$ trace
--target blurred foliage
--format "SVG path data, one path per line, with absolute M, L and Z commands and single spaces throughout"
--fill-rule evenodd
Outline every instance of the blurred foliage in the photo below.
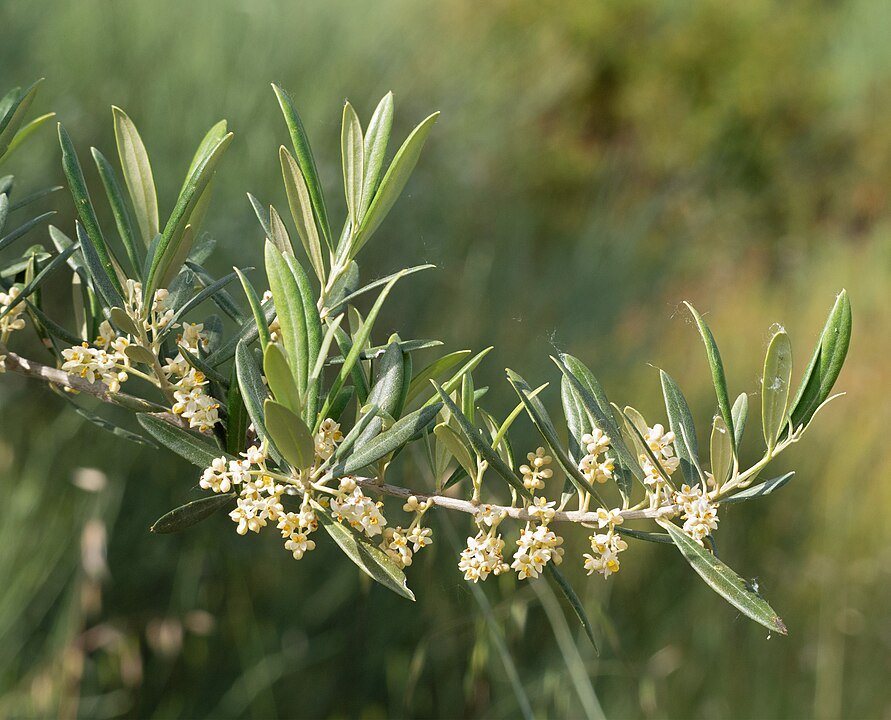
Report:
M 267 82 L 278 81 L 296 97 L 315 146 L 321 174 L 337 195 L 339 103 L 347 95 L 362 115 L 389 88 L 395 91 L 402 134 L 431 107 L 444 112 L 416 174 L 382 231 L 369 272 L 389 272 L 404 255 L 441 266 L 420 285 L 395 292 L 389 310 L 419 336 L 440 336 L 452 347 L 497 344 L 477 382 L 489 382 L 493 404 L 513 402 L 499 369 L 510 363 L 534 382 L 555 378 L 546 356 L 553 344 L 585 359 L 619 402 L 629 402 L 652 418 L 659 413 L 658 376 L 648 362 L 664 367 L 682 384 L 703 429 L 714 408 L 699 341 L 678 305 L 685 298 L 710 315 L 734 391 L 756 391 L 769 322 L 783 322 L 792 335 L 799 373 L 834 291 L 847 286 L 857 319 L 848 365 L 838 384 L 850 394 L 817 422 L 806 451 L 791 451 L 780 464 L 799 472 L 773 503 L 727 509 L 718 539 L 723 556 L 757 580 L 790 627 L 790 637 L 769 639 L 705 588 L 674 551 L 634 546 L 620 574 L 606 583 L 568 568 L 604 638 L 601 658 L 552 612 L 547 589 L 500 578 L 472 594 L 454 566 L 465 527 L 460 518 L 435 517 L 437 541 L 409 573 L 421 601 L 411 605 L 367 583 L 329 547 L 295 564 L 273 539 L 239 539 L 221 516 L 181 536 L 153 537 L 146 527 L 198 482 L 194 470 L 174 458 L 103 435 L 55 398 L 16 378 L 0 383 L 0 482 L 5 500 L 0 611 L 0 715 L 105 717 L 434 716 L 515 717 L 524 701 L 540 716 L 698 717 L 883 716 L 891 711 L 881 677 L 891 662 L 891 524 L 888 513 L 891 464 L 887 310 L 891 168 L 891 48 L 886 39 L 891 5 L 877 0 L 767 2 L 464 2 L 288 3 L 263 0 L 130 3 L 6 1 L 0 9 L 2 86 L 48 77 L 36 107 L 55 110 L 79 143 L 112 148 L 110 104 L 123 106 L 143 131 L 159 188 L 175 188 L 191 156 L 193 138 L 217 117 L 227 117 L 237 137 L 221 169 L 207 228 L 221 241 L 215 271 L 256 258 L 262 240 L 244 192 L 284 207 L 275 148 L 287 138 Z M 49 132 L 7 167 L 32 189 L 61 180 L 56 144 Z M 445 310 L 425 298 L 422 288 L 463 299 Z M 71 204 L 59 193 L 53 201 L 71 227 Z

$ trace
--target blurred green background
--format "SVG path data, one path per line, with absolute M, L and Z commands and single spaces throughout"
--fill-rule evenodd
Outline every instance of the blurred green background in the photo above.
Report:
M 758 377 L 771 323 L 780 322 L 792 333 L 799 375 L 837 290 L 848 287 L 854 308 L 855 334 L 839 387 L 848 392 L 775 467 L 799 471 L 793 483 L 769 500 L 725 509 L 719 539 L 724 560 L 758 585 L 789 625 L 790 636 L 769 638 L 705 587 L 671 547 L 632 545 L 618 575 L 605 582 L 580 571 L 584 535 L 569 538 L 567 570 L 596 624 L 602 647 L 599 659 L 545 584 L 492 579 L 473 593 L 458 574 L 450 534 L 460 543 L 469 528 L 464 518 L 435 517 L 436 542 L 408 572 L 420 601 L 412 605 L 368 584 L 328 544 L 295 563 L 274 536 L 239 538 L 224 515 L 176 536 L 152 537 L 146 527 L 193 489 L 198 474 L 179 459 L 104 435 L 34 383 L 7 376 L 0 385 L 0 548 L 0 715 L 11 717 L 517 717 L 524 701 L 541 717 L 891 717 L 887 673 L 891 663 L 891 482 L 889 324 L 891 132 L 891 5 L 883 0 L 665 3 L 655 0 L 531 2 L 210 0 L 134 2 L 5 0 L 0 8 L 0 71 L 3 89 L 47 76 L 36 109 L 57 111 L 84 156 L 90 144 L 114 154 L 110 104 L 123 106 L 139 126 L 152 158 L 162 209 L 170 207 L 198 139 L 221 116 L 237 134 L 219 175 L 208 227 L 221 243 L 211 268 L 256 262 L 262 238 L 244 192 L 285 208 L 275 150 L 288 139 L 268 82 L 277 81 L 294 94 L 332 199 L 340 197 L 340 104 L 347 96 L 366 120 L 380 95 L 395 90 L 399 137 L 433 108 L 443 111 L 415 176 L 363 260 L 367 277 L 426 260 L 440 269 L 398 287 L 380 323 L 383 337 L 398 325 L 404 336 L 440 337 L 450 348 L 496 346 L 476 380 L 491 385 L 490 404 L 503 411 L 514 401 L 501 373 L 508 364 L 536 383 L 557 379 L 547 356 L 555 347 L 579 355 L 596 371 L 614 399 L 661 419 L 657 365 L 676 376 L 704 429 L 715 404 L 699 339 L 679 305 L 688 299 L 707 315 L 723 352 L 732 394 L 748 390 L 757 407 Z M 57 143 L 50 128 L 8 167 L 25 189 L 61 181 Z M 56 194 L 57 224 L 71 231 L 70 198 Z M 536 442 L 526 425 L 517 440 Z M 747 453 L 758 451 L 753 425 Z M 546 402 L 557 412 L 554 383 Z

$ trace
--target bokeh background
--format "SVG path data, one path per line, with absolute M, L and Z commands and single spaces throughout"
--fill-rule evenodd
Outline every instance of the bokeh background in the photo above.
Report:
M 408 190 L 364 257 L 367 277 L 424 260 L 440 268 L 396 289 L 380 330 L 443 339 L 450 348 L 496 346 L 477 377 L 499 411 L 514 402 L 501 370 L 510 365 L 535 383 L 557 379 L 547 356 L 555 347 L 584 357 L 617 400 L 661 417 L 657 365 L 677 377 L 704 429 L 715 404 L 699 338 L 678 305 L 688 299 L 707 314 L 723 352 L 732 394 L 747 390 L 757 408 L 759 371 L 772 322 L 791 332 L 800 374 L 836 291 L 846 286 L 854 307 L 855 335 L 839 387 L 848 392 L 775 467 L 798 470 L 795 481 L 769 500 L 726 509 L 719 538 L 723 557 L 769 598 L 791 628 L 788 638 L 770 637 L 707 589 L 671 547 L 632 545 L 620 574 L 604 582 L 567 563 L 602 640 L 598 658 L 545 583 L 517 584 L 507 577 L 470 590 L 456 569 L 456 548 L 468 529 L 462 518 L 435 517 L 436 542 L 409 571 L 420 601 L 412 605 L 362 581 L 354 567 L 325 546 L 296 564 L 273 537 L 239 538 L 223 515 L 176 536 L 152 537 L 146 527 L 194 488 L 196 470 L 165 454 L 107 436 L 34 383 L 7 376 L 0 385 L 0 716 L 159 717 L 516 717 L 526 701 L 540 717 L 891 717 L 891 613 L 891 499 L 889 275 L 891 271 L 891 5 L 883 0 L 665 3 L 658 0 L 495 2 L 197 0 L 141 2 L 5 0 L 0 7 L 0 71 L 3 88 L 47 77 L 36 107 L 58 112 L 84 155 L 90 144 L 114 154 L 110 104 L 120 105 L 136 120 L 151 155 L 162 208 L 170 208 L 195 146 L 206 128 L 223 116 L 237 135 L 218 176 L 209 228 L 220 242 L 213 270 L 256 261 L 262 238 L 244 191 L 285 208 L 275 150 L 288 139 L 268 82 L 276 81 L 292 92 L 305 120 L 330 197 L 338 212 L 340 106 L 347 96 L 365 119 L 386 90 L 396 92 L 398 137 L 434 108 L 443 112 Z M 26 189 L 62 181 L 54 132 L 50 129 L 10 166 Z M 71 230 L 71 200 L 60 192 L 45 204 L 60 211 L 55 223 Z M 518 444 L 535 443 L 529 427 L 520 427 Z M 757 452 L 755 424 L 745 453 Z

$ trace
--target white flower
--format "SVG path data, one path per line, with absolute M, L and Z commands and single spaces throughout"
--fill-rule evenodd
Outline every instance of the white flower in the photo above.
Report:
M 487 534 L 481 531 L 474 537 L 467 537 L 467 547 L 462 551 L 458 566 L 464 574 L 465 579 L 475 583 L 481 580 L 486 580 L 489 574 L 499 575 L 509 569 L 502 556 L 502 552 L 505 544 L 500 535 L 496 535 L 491 531 Z
M 596 456 L 609 450 L 611 439 L 603 433 L 600 429 L 595 427 L 591 432 L 583 435 L 581 439 L 587 454 Z
M 407 536 L 407 540 L 413 544 L 413 551 L 416 552 L 422 548 L 432 544 L 432 529 L 428 527 L 421 527 L 419 524 L 410 529 Z
M 245 458 L 250 465 L 262 465 L 267 459 L 267 449 L 265 441 L 259 446 L 250 446 L 245 452 L 240 455 Z
M 556 505 L 556 502 L 548 502 L 544 496 L 540 496 L 535 498 L 527 510 L 528 514 L 543 525 L 547 525 L 554 516 L 556 511 L 552 508 Z
M 327 417 L 321 424 L 314 440 L 315 452 L 318 461 L 324 461 L 331 457 L 336 449 L 336 447 L 343 439 L 339 424 Z
M 305 533 L 301 532 L 297 532 L 290 535 L 284 545 L 286 549 L 292 552 L 294 558 L 298 560 L 302 558 L 305 553 L 315 548 L 315 542 L 307 537 Z
M 485 523 L 488 527 L 496 526 L 505 516 L 504 511 L 498 509 L 497 507 L 490 504 L 483 504 L 478 507 L 475 512 L 475 516 L 478 523 Z
M 517 571 L 519 579 L 534 578 L 538 577 L 548 562 L 553 561 L 555 565 L 562 563 L 563 549 L 560 547 L 564 541 L 545 525 L 538 525 L 532 528 L 527 524 L 526 528 L 522 529 L 517 544 L 518 548 L 513 556 L 514 560 L 511 567 Z
M 675 434 L 670 431 L 666 432 L 663 426 L 658 423 L 651 428 L 648 428 L 644 439 L 652 452 L 658 457 L 669 458 L 675 454 L 672 445 L 675 439 Z
M 25 328 L 25 319 L 19 316 L 24 311 L 26 306 L 24 302 L 20 302 L 0 320 L 0 332 L 5 334 Z M 0 293 L 0 311 L 5 311 L 21 294 L 21 289 L 17 286 L 12 286 L 7 293 Z
M 598 508 L 596 512 L 598 526 L 602 528 L 609 526 L 619 525 L 623 523 L 624 519 L 619 508 L 611 510 L 607 510 L 604 508 Z
M 369 537 L 373 537 L 382 533 L 387 524 L 386 519 L 381 512 L 382 503 L 376 502 L 365 496 L 360 488 L 352 481 L 353 489 L 349 492 L 345 493 L 342 498 L 331 498 L 330 507 L 338 520 L 348 522 L 354 529 L 362 531 Z M 341 482 L 341 491 L 345 490 L 343 480 L 348 480 L 344 478 Z

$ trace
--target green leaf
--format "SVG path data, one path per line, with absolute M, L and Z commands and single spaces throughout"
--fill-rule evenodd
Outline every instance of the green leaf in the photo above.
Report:
M 42 126 L 50 120 L 56 117 L 56 114 L 51 112 L 40 116 L 36 118 L 20 128 L 4 151 L 0 152 L 0 165 L 4 162 L 35 132 Z
M 383 414 L 394 416 L 402 394 L 403 378 L 403 355 L 397 342 L 391 342 L 383 355 L 376 363 L 376 375 L 375 380 L 367 399 L 367 403 L 375 404 Z M 383 421 L 381 417 L 377 417 L 371 423 L 357 441 L 358 448 L 362 446 L 380 433 L 383 427 Z
M 349 257 L 354 257 L 383 221 L 403 190 L 417 162 L 428 135 L 439 114 L 438 112 L 429 116 L 415 128 L 397 152 L 371 202 L 358 230 L 355 234 Z
M 656 533 L 636 530 L 622 526 L 616 526 L 615 529 L 620 535 L 627 536 L 644 541 L 665 544 L 673 544 L 670 534 L 664 533 Z
M 56 214 L 55 211 L 48 211 L 26 222 L 0 239 L 0 250 L 4 249 L 50 217 Z M 1 197 L 7 197 L 4 195 Z
M 588 368 L 575 357 L 562 353 L 559 358 L 551 358 L 569 381 L 570 386 L 585 412 L 592 427 L 596 426 L 611 438 L 611 445 L 617 456 L 617 467 L 614 474 L 617 484 L 627 498 L 630 491 L 630 478 L 634 477 L 643 482 L 643 473 L 638 462 L 622 440 L 619 428 L 612 416 L 612 409 L 601 386 Z
M 242 397 L 241 389 L 238 381 L 237 366 L 234 362 L 230 371 L 230 376 L 226 407 L 228 415 L 226 429 L 226 450 L 235 457 L 246 449 L 246 438 L 250 419 Z
M 725 424 L 730 432 L 730 438 L 734 438 L 732 413 L 722 360 L 712 332 L 701 316 L 689 302 L 684 302 L 696 322 L 699 331 L 704 344 L 720 411 Z
M 733 444 L 731 434 L 727 428 L 722 417 L 716 416 L 713 420 L 712 430 L 710 440 L 710 448 L 711 470 L 714 478 L 719 488 L 729 478 L 733 465 Z
M 308 378 L 309 355 L 307 339 L 306 318 L 301 294 L 297 282 L 284 257 L 272 243 L 267 240 L 265 248 L 266 271 L 278 318 L 282 343 L 291 366 L 294 370 L 298 389 L 301 396 L 305 396 Z
M 209 467 L 213 460 L 224 455 L 219 449 L 201 437 L 178 427 L 172 425 L 156 417 L 146 414 L 138 414 L 137 419 L 140 424 L 150 435 L 167 448 L 196 466 L 203 468 Z M 226 459 L 232 459 L 229 455 Z
M 284 458 L 293 469 L 298 470 L 306 469 L 312 465 L 314 458 L 314 440 L 309 429 L 300 417 L 283 405 L 271 399 L 266 399 L 264 403 L 264 414 L 267 430 L 273 443 Z
M 280 87 L 274 84 L 272 86 L 285 119 L 294 150 L 294 154 L 302 175 L 305 180 L 315 217 L 324 239 L 329 248 L 333 248 L 330 226 L 321 186 L 312 152 L 303 124 L 289 95 Z
M 732 413 L 734 432 L 734 445 L 735 451 L 738 455 L 738 449 L 740 445 L 746 425 L 748 412 L 748 397 L 746 393 L 741 393 L 734 402 L 732 409 Z
M 267 236 L 279 250 L 284 255 L 293 254 L 294 251 L 290 236 L 278 212 L 274 207 L 270 206 L 269 215 L 269 230 Z
M 769 344 L 765 359 L 762 386 L 762 427 L 769 454 L 775 446 L 781 429 L 786 425 L 792 368 L 792 349 L 790 339 L 785 331 L 780 331 L 773 336 Z
M 62 153 L 62 165 L 75 205 L 78 215 L 85 230 L 89 242 L 82 244 L 85 256 L 87 251 L 86 246 L 90 246 L 100 268 L 117 295 L 123 296 L 123 290 L 111 259 L 89 196 L 81 167 L 71 140 L 63 126 L 59 123 L 58 130 Z M 110 306 L 122 303 L 110 302 Z M 0 242 L 0 248 L 4 243 Z
M 361 414 L 351 429 L 345 436 L 334 452 L 333 458 L 336 462 L 349 455 L 357 441 L 371 421 L 375 419 L 379 413 L 379 409 L 375 404 L 371 404 L 364 407 Z
M 561 444 L 555 427 L 544 405 L 539 398 L 533 395 L 531 386 L 520 376 L 508 368 L 506 372 L 508 380 L 522 401 L 528 414 L 567 477 L 571 478 L 573 483 L 580 491 L 589 493 L 601 506 L 606 505 L 597 491 L 582 474 L 577 465 L 569 456 Z
M 77 249 L 77 245 L 73 245 L 54 258 L 22 288 L 20 294 L 6 306 L 0 313 L 0 318 L 5 317 L 11 310 L 38 290 L 43 282 L 54 274 L 65 265 L 68 258 Z
M 295 381 L 293 372 L 281 348 L 275 343 L 270 342 L 265 346 L 263 367 L 265 376 L 274 399 L 299 416 L 302 412 L 302 405 L 300 395 Z
M 442 405 L 451 413 L 462 435 L 477 455 L 487 462 L 489 467 L 499 475 L 523 497 L 530 499 L 531 495 L 514 472 L 512 468 L 507 465 L 481 434 L 479 430 L 473 426 L 450 397 L 444 387 L 431 380 L 442 401 Z
M 218 494 L 193 501 L 173 509 L 161 517 L 151 526 L 150 531 L 157 534 L 175 533 L 186 529 L 206 519 L 226 507 L 232 506 L 237 496 L 234 492 L 225 494 Z
M 827 400 L 844 363 L 850 341 L 852 320 L 850 303 L 846 291 L 841 290 L 831 310 L 795 397 L 791 404 L 790 414 L 793 430 L 807 425 L 819 406 Z
M 132 120 L 120 108 L 113 106 L 114 129 L 118 152 L 126 186 L 127 186 L 143 241 L 147 247 L 160 230 L 157 197 L 150 161 L 143 142 Z
M 593 627 L 588 617 L 581 600 L 578 596 L 574 589 L 565 577 L 552 563 L 548 563 L 545 568 L 563 594 L 567 599 L 580 622 L 585 632 L 595 651 L 599 654 L 593 630 Z
M 251 317 L 242 324 L 228 340 L 206 357 L 206 362 L 210 365 L 217 366 L 225 362 L 234 356 L 239 343 L 244 342 L 247 346 L 257 340 L 259 333 L 256 321 Z M 275 308 L 272 302 L 264 303 L 263 311 L 268 324 L 275 318 Z
M 120 307 L 124 305 L 124 298 L 119 290 L 120 285 L 114 272 L 109 277 L 96 247 L 80 222 L 76 221 L 76 230 L 85 264 L 93 287 L 100 299 L 104 301 L 104 307 L 108 308 L 113 306 Z
M 172 330 L 174 325 L 178 324 L 186 314 L 206 300 L 213 297 L 218 293 L 227 285 L 233 281 L 243 273 L 255 269 L 251 267 L 241 269 L 233 268 L 234 272 L 230 273 L 208 285 L 178 308 L 162 334 L 162 336 L 166 336 Z
M 711 588 L 744 614 L 773 631 L 786 635 L 788 630 L 782 620 L 766 601 L 748 588 L 747 583 L 730 568 L 703 547 L 698 544 L 673 523 L 666 520 L 656 520 L 660 525 L 667 530 L 678 549 L 693 568 Z
M 243 403 L 259 437 L 273 443 L 267 430 L 263 410 L 264 402 L 268 396 L 268 392 L 261 375 L 260 369 L 248 342 L 243 340 L 238 343 L 235 355 L 236 374 Z
M 125 348 L 125 354 L 132 362 L 145 364 L 152 366 L 155 361 L 155 355 L 142 346 L 136 345 L 131 345 Z
M 446 393 L 450 393 L 457 389 L 466 373 L 473 372 L 485 357 L 493 348 L 493 346 L 489 346 L 475 355 L 466 362 L 446 381 L 441 384 Z M 435 401 L 437 395 L 434 393 L 432 397 L 427 400 L 425 404 L 429 404 Z
M 445 423 L 440 423 L 435 426 L 433 431 L 437 441 L 443 445 L 470 477 L 475 476 L 477 471 L 475 462 L 463 441 L 455 431 Z
M 292 216 L 305 251 L 316 275 L 322 284 L 325 284 L 326 274 L 320 241 L 313 213 L 311 198 L 304 177 L 298 164 L 283 145 L 280 149 L 280 158 L 287 197 Z
M 144 262 L 144 257 L 134 241 L 132 224 L 120 186 L 111 165 L 101 152 L 95 148 L 90 148 L 110 205 L 117 229 L 131 264 L 134 273 L 133 277 L 138 277 Z
M 251 309 L 261 346 L 266 347 L 271 341 L 271 336 L 266 317 L 262 307 L 261 301 L 256 292 L 252 284 L 243 273 L 239 269 L 233 268 L 240 281 Z
M 350 103 L 345 102 L 343 112 L 341 142 L 342 166 L 345 196 L 350 221 L 353 227 L 358 227 L 361 219 L 360 213 L 364 175 L 364 148 L 362 130 L 359 119 Z
M 123 308 L 119 307 L 112 307 L 108 314 L 111 321 L 117 328 L 126 333 L 138 337 L 139 335 L 139 330 L 134 322 Z
M 400 340 L 396 341 L 404 356 L 416 351 L 442 346 L 442 342 L 437 340 L 421 339 L 415 339 L 413 340 Z M 360 353 L 359 360 L 374 360 L 382 356 L 389 346 L 389 344 L 376 346 L 367 348 Z M 329 366 L 343 364 L 345 359 L 343 355 L 326 357 L 324 365 Z M 337 317 L 342 317 L 342 314 Z
M 408 587 L 406 578 L 401 568 L 383 551 L 364 536 L 334 520 L 326 509 L 313 502 L 314 508 L 321 525 L 348 557 L 365 573 L 374 580 L 396 594 L 413 601 L 415 596 Z
M 212 154 L 215 147 L 227 134 L 227 121 L 224 119 L 217 122 L 205 135 L 195 153 L 186 174 L 186 178 L 180 191 L 182 193 L 186 188 L 188 180 L 192 175 L 198 166 L 208 157 Z
M 304 419 L 309 426 L 313 427 L 317 420 L 321 390 L 321 382 L 317 380 L 310 382 L 309 378 L 321 349 L 322 339 L 322 333 L 320 317 L 317 308 L 317 298 L 313 293 L 308 275 L 302 266 L 293 255 L 289 254 L 283 257 L 296 281 L 302 304 L 306 333 L 306 354 L 304 375 L 307 379 L 305 392 L 302 396 L 304 400 Z
M 156 449 L 160 448 L 154 441 L 120 427 L 118 425 L 90 412 L 79 406 L 74 402 L 68 394 L 59 390 L 57 394 L 64 397 L 71 405 L 76 413 L 91 423 L 103 430 L 125 440 Z
M 11 102 L 0 120 L 0 156 L 4 156 L 18 131 L 22 126 L 43 78 L 41 78 L 30 86 L 15 99 Z
M 336 302 L 332 302 L 331 307 L 334 308 L 338 306 L 353 302 L 356 298 L 371 290 L 386 284 L 396 277 L 401 278 L 417 272 L 436 267 L 434 264 L 424 264 L 403 269 L 391 274 L 373 281 L 358 289 L 350 292 L 344 296 L 336 298 Z
M 394 111 L 393 93 L 389 92 L 380 101 L 369 123 L 364 140 L 364 157 L 365 161 L 364 176 L 362 187 L 362 200 L 358 214 L 359 219 L 364 216 L 378 187 L 391 131 Z
M 721 505 L 728 505 L 742 502 L 771 494 L 786 484 L 795 474 L 793 471 L 742 490 L 730 496 L 720 499 Z
M 197 223 L 193 224 L 193 216 L 200 206 L 206 207 L 207 197 L 205 193 L 221 157 L 231 142 L 233 135 L 228 132 L 211 150 L 192 172 L 188 179 L 166 224 L 154 255 L 144 288 L 144 298 L 150 298 L 158 287 L 158 283 L 171 272 L 178 272 L 178 260 L 184 261 L 188 253 L 182 254 L 183 248 L 191 238 L 186 229 L 191 225 L 194 233 L 197 229 Z
M 689 407 L 680 389 L 672 378 L 664 371 L 660 369 L 660 376 L 666 410 L 671 430 L 675 435 L 675 448 L 687 484 L 695 486 L 701 479 L 697 471 L 698 463 L 698 444 L 695 428 Z
M 365 467 L 375 463 L 406 444 L 413 436 L 422 431 L 433 421 L 441 408 L 441 403 L 423 408 L 404 417 L 397 421 L 387 430 L 381 433 L 358 449 L 344 461 L 338 464 L 332 472 L 336 476 L 340 476 L 353 474 Z

